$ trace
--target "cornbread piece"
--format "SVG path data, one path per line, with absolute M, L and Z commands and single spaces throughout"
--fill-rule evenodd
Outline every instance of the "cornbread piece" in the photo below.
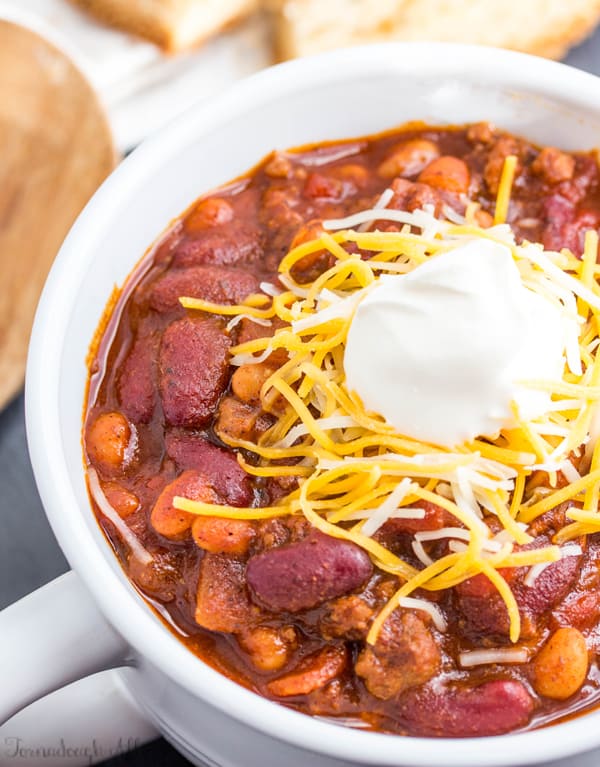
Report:
M 74 4 L 92 14 L 103 22 L 148 39 L 169 52 L 175 52 L 195 46 L 257 8 L 257 0 L 71 0 Z
M 551 58 L 561 58 L 573 46 L 590 34 L 600 19 L 600 0 L 530 0 L 526 3 L 515 0 L 372 0 L 331 0 L 325 3 L 320 0 L 270 0 L 276 15 L 278 51 L 281 58 L 291 58 L 343 46 L 381 41 L 406 40 L 434 40 L 484 44 L 518 50 Z

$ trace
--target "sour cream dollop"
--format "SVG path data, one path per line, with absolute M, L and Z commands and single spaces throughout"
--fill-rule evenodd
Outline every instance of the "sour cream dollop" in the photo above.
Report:
M 344 362 L 347 386 L 358 395 L 367 410 L 378 413 L 402 435 L 451 448 L 479 436 L 495 436 L 501 428 L 515 423 L 511 404 L 514 400 L 522 417 L 530 420 L 548 411 L 551 395 L 518 385 L 526 379 L 560 380 L 564 371 L 566 331 L 560 307 L 524 286 L 509 248 L 482 238 L 434 257 L 405 275 L 384 275 L 358 305 L 348 333 Z

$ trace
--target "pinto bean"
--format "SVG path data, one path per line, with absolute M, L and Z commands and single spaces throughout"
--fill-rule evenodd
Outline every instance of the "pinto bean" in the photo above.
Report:
M 384 178 L 392 178 L 396 176 L 416 176 L 435 159 L 440 155 L 439 147 L 434 142 L 424 139 L 411 139 L 396 145 L 378 168 L 378 174 Z
M 189 233 L 194 233 L 199 232 L 211 227 L 222 225 L 228 223 L 233 219 L 234 213 L 232 205 L 226 200 L 222 198 L 214 197 L 200 201 L 189 215 L 185 218 L 183 223 L 185 231 Z
M 86 440 L 86 448 L 89 457 L 94 466 L 107 473 L 112 474 L 118 473 L 123 470 L 131 457 L 131 453 L 134 448 L 135 435 L 126 417 L 118 411 L 99 414 L 87 429 Z
M 356 674 L 364 678 L 366 687 L 372 695 L 384 700 L 390 699 L 410 688 L 425 683 L 435 675 L 441 665 L 441 654 L 432 633 L 421 619 L 413 614 L 396 611 L 384 622 L 374 647 L 367 646 L 361 653 L 355 666 Z
M 163 335 L 159 356 L 160 391 L 165 417 L 168 424 L 176 426 L 202 426 L 210 420 L 220 397 L 227 384 L 229 340 L 216 320 L 187 317 L 169 324 Z
M 227 554 L 242 556 L 246 554 L 255 535 L 254 528 L 252 522 L 246 520 L 228 519 L 206 516 L 198 516 L 192 524 L 192 537 L 197 546 L 206 551 L 216 554 Z
M 367 554 L 353 543 L 325 535 L 315 531 L 299 542 L 266 551 L 251 558 L 248 563 L 247 574 L 248 583 L 258 601 L 273 610 L 295 612 L 312 608 L 326 601 L 343 595 L 358 588 L 366 582 L 372 573 L 372 564 Z
M 301 695 L 306 695 L 324 686 L 342 673 L 347 663 L 347 654 L 345 646 L 329 646 L 303 660 L 295 670 L 269 683 L 267 687 L 271 694 L 280 697 L 285 697 Z
M 564 700 L 575 694 L 581 687 L 586 679 L 589 663 L 588 653 L 584 636 L 576 628 L 564 627 L 555 631 L 536 657 L 533 663 L 533 686 L 539 695 L 558 700 Z
M 279 628 L 267 626 L 259 626 L 241 634 L 238 638 L 239 643 L 243 650 L 250 656 L 250 660 L 257 669 L 267 672 L 274 672 L 280 670 L 288 661 L 292 652 L 297 647 L 297 638 L 295 629 L 291 626 Z
M 494 219 L 492 215 L 487 211 L 482 209 L 478 209 L 475 213 L 474 217 L 477 225 L 483 228 L 488 228 L 493 226 Z
M 114 482 L 108 482 L 101 485 L 105 495 L 110 504 L 122 518 L 126 518 L 135 512 L 140 508 L 140 501 L 136 495 L 118 483 Z
M 354 186 L 354 191 L 366 187 L 369 180 L 369 172 L 364 165 L 356 163 L 350 163 L 337 166 L 330 170 L 331 175 L 335 178 L 345 181 Z
M 451 156 L 441 156 L 431 162 L 418 176 L 418 182 L 453 193 L 467 193 L 470 181 L 470 173 L 468 167 L 464 161 L 458 158 Z
M 214 503 L 218 502 L 216 495 L 204 476 L 193 470 L 189 470 L 184 472 L 177 478 L 166 486 L 157 498 L 151 513 L 150 520 L 153 527 L 160 535 L 173 540 L 180 540 L 185 537 L 196 516 L 187 512 L 174 508 L 173 503 L 174 496 L 179 496 L 209 503 Z
M 248 272 L 232 267 L 209 265 L 202 265 L 192 267 L 170 271 L 153 283 L 149 296 L 150 307 L 157 311 L 164 312 L 182 309 L 178 299 L 183 296 L 189 296 L 223 304 L 239 304 L 249 295 L 259 290 L 259 280 Z
M 403 698 L 400 709 L 402 718 L 410 724 L 412 734 L 427 736 L 462 737 L 490 736 L 505 733 L 523 726 L 529 721 L 534 707 L 533 700 L 522 683 L 518 681 L 497 679 L 474 687 L 450 685 L 442 689 L 425 688 L 420 690 L 409 691 Z
M 275 369 L 274 367 L 266 363 L 240 365 L 231 378 L 231 385 L 233 393 L 242 401 L 251 404 L 258 404 L 260 400 L 260 392 L 263 385 L 267 379 L 271 376 Z

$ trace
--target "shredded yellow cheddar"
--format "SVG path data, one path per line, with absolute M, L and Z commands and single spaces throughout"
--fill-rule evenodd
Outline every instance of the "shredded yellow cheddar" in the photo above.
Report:
M 276 416 L 275 424 L 255 442 L 219 434 L 226 444 L 253 454 L 252 462 L 238 455 L 239 464 L 250 474 L 258 477 L 297 476 L 299 487 L 270 508 L 237 508 L 175 498 L 174 506 L 193 514 L 256 520 L 302 513 L 312 525 L 326 534 L 349 540 L 366 550 L 378 567 L 398 578 L 401 585 L 373 622 L 367 640 L 373 643 L 387 617 L 417 588 L 433 591 L 447 589 L 481 573 L 491 581 L 506 606 L 510 622 L 510 639 L 516 643 L 520 633 L 520 615 L 513 592 L 499 570 L 554 562 L 562 556 L 559 544 L 577 536 L 600 531 L 600 446 L 592 429 L 600 398 L 599 324 L 600 294 L 596 282 L 597 234 L 588 233 L 582 261 L 567 251 L 551 252 L 531 243 L 518 244 L 505 222 L 517 160 L 510 156 L 504 164 L 496 206 L 495 227 L 482 230 L 468 215 L 463 224 L 434 218 L 430 210 L 404 213 L 400 232 L 362 231 L 342 227 L 292 249 L 280 263 L 280 280 L 287 290 L 265 300 L 254 295 L 239 306 L 223 306 L 188 297 L 180 299 L 185 308 L 229 316 L 239 314 L 282 321 L 283 326 L 272 335 L 232 347 L 232 365 L 257 365 L 277 349 L 286 349 L 289 360 L 267 378 L 261 390 L 261 407 Z M 478 238 L 492 239 L 510 248 L 525 286 L 554 301 L 572 322 L 573 332 L 567 346 L 567 362 L 561 381 L 519 381 L 519 385 L 551 393 L 552 409 L 530 422 L 514 406 L 514 422 L 492 439 L 479 439 L 451 450 L 399 435 L 378 414 L 368 412 L 346 387 L 343 363 L 346 338 L 357 304 L 384 273 L 406 273 L 438 254 Z M 412 503 L 423 509 L 430 503 L 444 510 L 462 534 L 448 554 L 432 561 L 428 554 L 420 569 L 388 550 L 377 536 L 377 528 L 401 512 L 409 515 Z M 556 536 L 555 545 L 529 550 L 522 547 L 534 539 L 527 529 L 533 520 L 566 500 L 575 504 L 568 514 L 572 522 Z M 312 283 L 302 283 L 296 266 L 303 257 L 322 251 L 329 252 L 332 265 Z M 543 471 L 545 496 L 529 489 L 529 482 Z M 566 487 L 555 487 L 560 473 L 570 481 Z M 373 221 L 386 217 L 380 210 L 373 212 Z M 584 447 L 591 465 L 585 467 Z M 402 494 L 396 490 L 405 479 Z

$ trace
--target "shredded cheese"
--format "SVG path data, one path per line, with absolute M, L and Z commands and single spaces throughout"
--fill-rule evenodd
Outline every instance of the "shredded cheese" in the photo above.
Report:
M 92 467 L 88 467 L 87 473 L 90 492 L 93 499 L 101 512 L 113 525 L 131 551 L 133 557 L 143 564 L 148 565 L 153 561 L 153 557 L 140 542 L 138 538 L 119 515 L 109 502 L 101 487 L 97 472 Z
M 506 664 L 520 664 L 527 663 L 529 659 L 529 651 L 525 648 L 512 647 L 514 648 L 493 648 L 478 650 L 464 651 L 459 654 L 459 659 L 460 665 L 464 668 L 469 668 L 480 665 L 486 665 L 499 663 Z
M 502 170 L 497 197 L 494 219 L 495 225 L 504 223 L 507 218 L 511 192 L 518 161 L 517 157 L 513 155 L 509 155 L 505 159 Z
M 231 317 L 230 326 L 244 318 L 266 325 L 279 320 L 276 333 L 232 347 L 231 365 L 253 365 L 265 360 L 276 350 L 286 350 L 289 359 L 264 382 L 260 396 L 263 410 L 275 416 L 275 423 L 254 442 L 219 434 L 225 444 L 255 456 L 237 454 L 241 467 L 256 477 L 297 476 L 299 487 L 270 508 L 238 508 L 175 498 L 174 507 L 196 514 L 254 520 L 301 514 L 316 528 L 329 535 L 353 542 L 368 552 L 376 566 L 398 578 L 398 589 L 372 622 L 367 641 L 374 644 L 382 625 L 397 607 L 426 611 L 440 632 L 445 628 L 445 615 L 433 601 L 409 596 L 419 589 L 433 592 L 450 588 L 481 573 L 495 586 L 508 611 L 512 643 L 520 638 L 520 616 L 516 598 L 500 569 L 530 567 L 525 583 L 532 588 L 545 566 L 577 551 L 576 544 L 559 548 L 567 540 L 600 530 L 598 503 L 600 492 L 600 354 L 600 293 L 596 263 L 598 237 L 588 233 L 582 261 L 566 250 L 557 253 L 531 243 L 518 244 L 506 220 L 518 158 L 512 156 L 505 159 L 497 196 L 494 225 L 486 230 L 474 224 L 477 205 L 470 203 L 464 216 L 446 209 L 444 218 L 436 218 L 431 207 L 410 212 L 388 208 L 392 193 L 387 189 L 371 209 L 323 222 L 324 234 L 291 250 L 281 261 L 279 280 L 284 290 L 262 282 L 262 292 L 236 306 L 220 305 L 187 296 L 179 299 L 185 308 Z M 343 363 L 346 338 L 356 307 L 384 273 L 407 273 L 436 255 L 477 239 L 489 239 L 509 247 L 524 285 L 556 305 L 566 319 L 566 365 L 560 381 L 521 381 L 518 385 L 548 392 L 553 399 L 546 413 L 530 422 L 514 406 L 514 423 L 501 430 L 495 439 L 479 439 L 451 450 L 413 440 L 395 432 L 380 416 L 368 412 L 346 388 Z M 430 507 L 447 514 L 444 528 L 413 533 L 411 543 L 419 569 L 387 549 L 379 533 L 388 520 L 427 520 Z M 520 548 L 534 539 L 527 528 L 534 519 L 565 501 L 571 501 L 570 523 L 556 535 L 553 544 L 535 549 Z M 464 652 L 460 660 L 465 667 L 483 663 L 527 661 L 527 651 L 522 648 Z M 296 267 L 302 258 L 321 251 L 329 252 L 333 265 L 311 283 L 303 283 Z M 400 232 L 372 230 L 379 220 L 400 224 Z M 570 484 L 556 488 L 559 471 Z
M 404 597 L 399 600 L 399 606 L 408 609 L 420 610 L 427 613 L 430 617 L 434 625 L 440 632 L 444 633 L 447 629 L 447 622 L 440 608 L 432 602 L 422 599 Z

